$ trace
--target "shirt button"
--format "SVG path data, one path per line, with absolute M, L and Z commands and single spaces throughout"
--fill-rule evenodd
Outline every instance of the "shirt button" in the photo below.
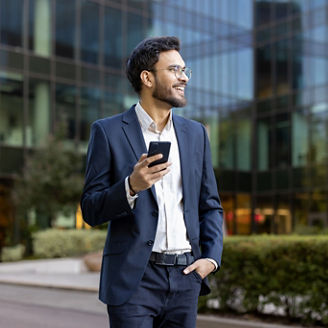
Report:
M 147 245 L 150 246 L 152 246 L 154 243 L 154 241 L 150 240 L 148 242 L 147 240 Z

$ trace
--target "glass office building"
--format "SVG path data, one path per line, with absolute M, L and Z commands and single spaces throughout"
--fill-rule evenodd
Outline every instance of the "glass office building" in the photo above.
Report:
M 9 199 L 14 177 L 20 169 L 29 150 L 39 147 L 61 121 L 67 128 L 67 145 L 76 148 L 85 154 L 91 125 L 94 120 L 121 112 L 129 108 L 137 99 L 125 76 L 124 69 L 126 58 L 137 43 L 147 36 L 176 35 L 182 40 L 182 54 L 188 66 L 193 68 L 193 76 L 188 87 L 188 106 L 176 111 L 186 117 L 201 121 L 206 125 L 211 142 L 212 156 L 225 214 L 228 234 L 271 233 L 290 233 L 296 225 L 328 224 L 327 214 L 328 150 L 328 2 L 324 0 L 0 0 L 0 222 L 14 221 L 14 209 Z

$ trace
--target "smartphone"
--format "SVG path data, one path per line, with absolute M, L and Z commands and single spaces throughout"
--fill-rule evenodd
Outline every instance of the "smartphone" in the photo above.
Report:
M 164 163 L 168 161 L 171 144 L 171 142 L 163 141 L 151 141 L 149 145 L 148 156 L 146 157 L 149 157 L 158 154 L 162 154 L 163 156 L 162 158 L 151 163 L 149 166 L 150 167 L 163 163 Z

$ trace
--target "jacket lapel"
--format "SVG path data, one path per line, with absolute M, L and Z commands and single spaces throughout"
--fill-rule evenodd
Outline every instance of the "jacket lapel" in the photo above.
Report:
M 142 153 L 146 153 L 147 151 L 139 121 L 135 112 L 135 106 L 132 106 L 129 111 L 125 112 L 123 115 L 122 121 L 123 123 L 122 127 L 124 132 L 133 151 L 137 161 L 140 157 Z
M 173 120 L 175 131 L 177 137 L 179 149 L 180 157 L 180 163 L 182 182 L 184 209 L 185 215 L 188 207 L 188 201 L 189 179 L 190 166 L 192 165 L 189 146 L 188 139 L 187 129 L 185 121 L 180 116 L 173 115 Z
M 141 127 L 136 114 L 135 109 L 135 104 L 128 111 L 123 114 L 122 123 L 122 128 L 133 151 L 137 162 L 143 153 L 147 153 L 147 149 L 142 132 Z M 156 200 L 155 186 L 151 186 L 151 192 Z

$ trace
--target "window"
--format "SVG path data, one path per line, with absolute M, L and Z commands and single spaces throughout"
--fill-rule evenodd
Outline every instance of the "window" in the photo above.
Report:
M 23 9 L 24 7 L 23 0 L 0 0 L 0 42 L 7 45 L 18 47 L 23 47 L 23 38 L 22 34 L 23 30 Z
M 47 57 L 51 55 L 51 5 L 50 0 L 42 0 L 44 1 L 36 0 L 30 0 L 29 15 L 29 49 L 33 51 L 38 55 Z
M 112 8 L 105 8 L 104 33 L 104 62 L 106 66 L 110 66 L 116 68 L 120 68 L 122 61 L 122 11 Z
M 29 108 L 28 123 L 26 127 L 26 138 L 28 146 L 41 146 L 47 139 L 49 135 L 50 129 L 50 93 L 49 82 L 40 80 L 32 79 L 29 83 Z
M 0 143 L 5 145 L 16 146 L 23 146 L 23 117 L 24 119 L 23 110 L 23 76 L 19 74 L 9 73 L 4 73 L 0 72 L 0 118 L 1 116 L 0 125 Z
M 55 32 L 56 37 L 55 42 L 55 55 L 70 58 L 74 58 L 75 52 L 75 44 L 76 34 L 75 30 L 76 12 L 75 0 L 69 0 L 71 1 L 63 0 L 56 0 L 56 9 Z
M 82 6 L 81 11 L 81 57 L 82 61 L 96 64 L 98 63 L 99 49 L 99 6 L 98 4 L 86 1 L 83 1 L 81 5 Z

